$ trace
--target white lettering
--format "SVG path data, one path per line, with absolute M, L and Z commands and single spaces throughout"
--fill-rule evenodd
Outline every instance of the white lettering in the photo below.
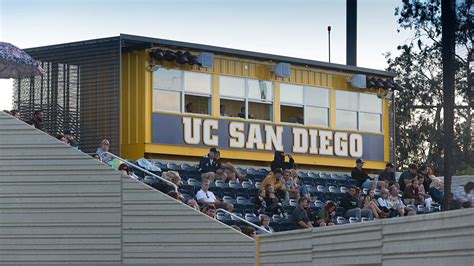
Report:
M 302 128 L 293 128 L 293 152 L 296 153 L 307 153 L 308 151 L 308 132 L 306 129 Z
M 334 151 L 335 155 L 340 156 L 348 156 L 348 142 L 347 144 L 348 138 L 348 134 L 343 132 L 335 132 L 334 135 Z
M 203 143 L 206 145 L 213 146 L 217 146 L 219 145 L 218 140 L 218 136 L 211 133 L 213 129 L 214 130 L 217 130 L 218 128 L 218 121 L 216 120 L 204 120 L 203 125 Z
M 245 144 L 244 123 L 242 122 L 233 122 L 229 123 L 229 146 L 232 148 L 244 148 Z
M 333 133 L 330 131 L 325 131 L 321 130 L 319 131 L 320 141 L 320 148 L 319 153 L 322 155 L 333 155 L 333 148 L 330 143 L 330 139 L 331 141 L 333 138 Z
M 355 157 L 362 157 L 363 153 L 363 139 L 361 135 L 360 134 L 352 133 L 354 134 L 350 134 L 349 140 L 350 146 L 350 156 Z
M 273 147 L 275 147 L 275 150 L 279 151 L 283 151 L 284 150 L 282 141 L 283 127 L 281 126 L 276 126 L 276 134 L 272 125 L 265 125 L 265 133 L 266 137 L 265 150 L 273 150 Z
M 309 132 L 310 144 L 309 153 L 312 154 L 318 154 L 318 144 L 317 140 L 318 134 L 318 130 L 316 129 L 310 129 Z
M 254 145 L 256 145 L 256 149 L 258 150 L 262 150 L 264 149 L 264 145 L 262 141 L 262 136 L 260 128 L 260 125 L 256 124 L 249 124 L 248 135 L 246 146 L 247 149 L 254 149 Z
M 200 143 L 201 139 L 200 132 L 201 125 L 202 123 L 202 119 L 198 118 L 187 117 L 183 117 L 182 123 L 183 121 L 184 137 L 184 142 L 187 144 L 192 144 L 196 145 Z

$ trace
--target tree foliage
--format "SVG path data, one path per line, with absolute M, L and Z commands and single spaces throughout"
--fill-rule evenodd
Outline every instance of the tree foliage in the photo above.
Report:
M 409 41 L 402 44 L 397 47 L 400 53 L 397 57 L 387 53 L 388 70 L 397 73 L 396 81 L 404 89 L 397 94 L 396 103 L 396 125 L 395 129 L 397 166 L 403 167 L 412 162 L 432 164 L 442 175 L 443 157 L 443 112 L 442 108 L 443 100 L 443 92 L 441 44 L 441 5 L 440 0 L 423 1 L 417 0 L 404 0 L 401 6 L 395 10 L 395 15 L 398 19 L 399 31 L 406 30 L 413 32 L 413 36 Z M 474 6 L 472 0 L 456 1 L 456 50 L 455 59 L 456 63 L 455 98 L 456 103 L 455 118 L 454 160 L 453 169 L 459 169 L 474 164 L 474 160 L 470 154 L 471 118 L 469 106 L 469 89 L 468 82 L 472 82 L 469 77 L 469 57 L 472 52 L 472 44 L 474 33 Z

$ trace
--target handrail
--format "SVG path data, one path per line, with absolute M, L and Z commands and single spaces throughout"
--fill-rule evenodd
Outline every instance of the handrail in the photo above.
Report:
M 175 190 L 178 194 L 178 189 L 177 185 L 168 180 L 153 173 L 139 166 L 129 162 L 122 158 L 116 155 L 109 152 L 105 152 L 103 153 L 109 155 L 112 157 L 121 161 L 129 166 L 136 168 L 147 174 L 155 177 L 165 182 L 174 187 Z
M 256 228 L 266 232 L 267 233 L 272 233 L 263 227 L 257 225 L 242 218 L 224 209 L 220 208 L 216 210 L 219 211 L 221 211 L 230 215 L 233 217 L 237 218 L 237 219 L 246 223 Z

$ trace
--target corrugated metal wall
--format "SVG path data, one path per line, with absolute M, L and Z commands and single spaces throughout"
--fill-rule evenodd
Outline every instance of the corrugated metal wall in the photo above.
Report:
M 364 223 L 294 231 L 265 235 L 260 238 L 261 265 L 395 265 L 399 266 L 410 265 L 471 265 L 474 258 L 474 233 L 472 229 L 474 218 L 474 208 L 439 213 L 381 220 Z
M 255 241 L 219 222 L 211 219 L 143 184 L 124 176 L 118 172 L 79 151 L 68 146 L 22 122 L 0 111 L 0 265 L 11 264 L 44 264 L 117 265 L 121 264 L 132 265 L 141 264 L 168 265 L 174 263 L 183 265 L 194 264 L 232 264 L 255 265 Z
M 120 147 L 119 143 L 120 109 L 120 37 L 102 39 L 27 49 L 26 50 L 34 59 L 38 60 L 46 72 L 43 76 L 17 80 L 14 91 L 14 107 L 20 110 L 24 119 L 29 119 L 35 110 L 44 110 L 46 131 L 53 135 L 62 132 L 66 127 L 75 130 L 76 137 L 80 139 L 80 149 L 86 152 L 94 152 L 101 139 L 108 138 L 111 142 L 111 149 L 118 153 Z

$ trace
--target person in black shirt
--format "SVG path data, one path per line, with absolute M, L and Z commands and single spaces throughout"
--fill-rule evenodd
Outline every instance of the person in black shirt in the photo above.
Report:
M 216 148 L 212 147 L 214 148 L 210 148 L 210 150 L 208 154 L 202 158 L 201 159 L 199 163 L 199 171 L 201 174 L 201 179 L 207 179 L 211 181 L 212 182 L 215 178 L 215 174 L 216 170 L 220 168 L 220 163 L 217 159 L 216 157 L 218 152 Z
M 432 182 L 431 178 L 428 175 L 428 167 L 425 165 L 421 165 L 418 169 L 417 174 L 417 176 L 420 180 L 422 177 L 423 181 L 423 182 L 419 184 L 422 185 L 424 187 L 425 191 L 429 191 L 431 182 Z
M 342 200 L 340 206 L 345 209 L 344 210 L 345 215 L 347 218 L 354 217 L 358 218 L 360 222 L 362 216 L 369 218 L 371 221 L 373 218 L 373 214 L 371 210 L 370 209 L 366 209 L 362 210 L 359 208 L 359 202 L 355 195 L 356 195 L 356 191 L 357 187 L 351 186 L 348 192 L 347 192 Z
M 359 157 L 356 161 L 356 167 L 352 170 L 351 174 L 351 178 L 357 180 L 357 186 L 361 188 L 371 188 L 376 189 L 377 185 L 381 187 L 383 190 L 385 187 L 385 183 L 381 181 L 379 182 L 375 181 L 367 174 L 363 168 L 363 166 L 365 162 L 360 158 Z
M 312 228 L 313 226 L 310 222 L 308 216 L 308 214 L 306 210 L 308 206 L 308 200 L 305 198 L 300 198 L 298 201 L 299 206 L 295 208 L 292 214 L 292 218 L 295 228 L 297 229 Z
M 284 152 L 279 151 L 275 151 L 274 155 L 274 159 L 271 163 L 271 170 L 273 171 L 276 169 L 281 168 L 282 170 L 291 169 L 296 169 L 295 165 L 294 160 L 291 154 L 284 154 Z M 287 162 L 285 162 L 285 157 L 286 155 L 289 159 L 289 161 Z
M 379 181 L 383 181 L 386 183 L 386 187 L 389 187 L 393 185 L 398 185 L 398 183 L 396 181 L 394 165 L 390 162 L 386 164 L 386 167 L 384 171 L 379 174 L 379 178 L 378 179 Z
M 44 119 L 43 112 L 40 110 L 38 110 L 34 112 L 34 114 L 33 118 L 28 121 L 27 123 L 34 126 L 36 128 L 40 130 L 43 130 L 44 126 Z

